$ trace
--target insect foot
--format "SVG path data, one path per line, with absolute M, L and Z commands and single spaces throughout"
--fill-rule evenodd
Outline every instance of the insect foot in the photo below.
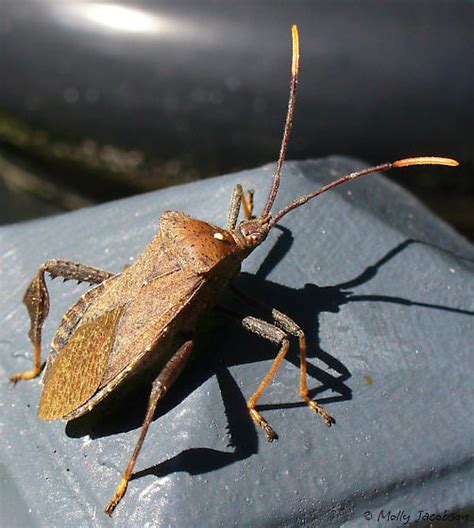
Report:
M 281 174 L 292 124 L 299 70 L 299 40 L 297 26 L 292 26 L 293 50 L 289 101 L 280 152 L 268 196 L 260 214 L 254 215 L 252 194 L 244 193 L 241 186 L 234 188 L 226 229 L 192 217 L 182 211 L 167 211 L 160 216 L 158 233 L 130 266 L 116 274 L 72 261 L 50 260 L 41 265 L 26 291 L 24 300 L 30 319 L 29 337 L 34 347 L 34 369 L 11 377 L 12 381 L 34 378 L 42 371 L 41 342 L 42 327 L 49 310 L 49 297 L 44 275 L 87 282 L 93 286 L 64 314 L 52 341 L 51 350 L 46 362 L 38 414 L 40 419 L 71 421 L 89 412 L 120 386 L 135 383 L 142 373 L 153 379 L 146 414 L 131 456 L 105 512 L 110 516 L 124 497 L 141 450 L 158 405 L 186 366 L 193 350 L 193 339 L 203 311 L 219 306 L 220 299 L 237 278 L 244 260 L 267 239 L 267 235 L 286 215 L 334 187 L 371 173 L 414 165 L 434 165 L 457 166 L 456 160 L 430 156 L 402 159 L 349 173 L 317 190 L 293 200 L 279 210 L 274 209 L 280 186 Z M 289 317 L 275 309 L 266 309 L 268 321 L 251 316 L 240 316 L 240 321 L 245 328 L 276 345 L 278 352 L 269 370 L 247 402 L 248 411 L 254 423 L 264 430 L 269 442 L 278 438 L 276 433 L 257 409 L 258 402 L 276 375 L 289 349 L 291 335 L 299 339 L 300 371 L 299 395 L 308 406 L 321 416 L 328 427 L 335 422 L 331 415 L 309 396 L 307 381 L 306 339 L 302 329 Z M 239 223 L 241 211 L 246 218 Z

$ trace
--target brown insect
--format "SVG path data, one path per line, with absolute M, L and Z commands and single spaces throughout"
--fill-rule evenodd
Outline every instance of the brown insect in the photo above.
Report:
M 45 420 L 72 420 L 88 412 L 120 385 L 144 370 L 154 375 L 147 412 L 136 446 L 115 493 L 105 510 L 110 516 L 124 495 L 138 456 L 158 403 L 185 367 L 193 348 L 193 334 L 198 316 L 205 310 L 216 307 L 222 293 L 228 286 L 245 301 L 255 305 L 254 301 L 238 290 L 233 281 L 239 273 L 242 261 L 265 240 L 269 232 L 286 214 L 317 196 L 342 183 L 376 171 L 419 164 L 458 165 L 455 160 L 436 157 L 417 157 L 386 163 L 349 174 L 308 195 L 296 199 L 275 214 L 271 212 L 278 190 L 292 123 L 299 69 L 299 40 L 297 27 L 293 26 L 292 76 L 287 115 L 278 162 L 264 210 L 259 217 L 253 217 L 253 204 L 251 194 L 244 194 L 240 185 L 234 189 L 225 229 L 174 211 L 161 215 L 159 232 L 135 263 L 119 274 L 64 260 L 50 260 L 41 266 L 25 293 L 24 299 L 31 321 L 29 336 L 34 346 L 34 369 L 11 377 L 12 381 L 36 378 L 42 370 L 41 353 L 42 326 L 49 310 L 49 296 L 45 281 L 45 272 L 53 278 L 60 276 L 96 285 L 78 300 L 65 314 L 53 339 L 43 378 L 44 386 L 39 405 L 38 417 Z M 256 408 L 259 399 L 275 375 L 289 348 L 289 335 L 299 338 L 300 363 L 300 397 L 330 426 L 334 421 L 328 412 L 309 397 L 306 376 L 306 345 L 304 331 L 288 316 L 275 309 L 267 309 L 272 323 L 253 317 L 242 317 L 222 307 L 229 316 L 238 318 L 244 327 L 277 345 L 279 351 L 270 370 L 248 401 L 248 409 L 253 420 L 264 429 L 269 442 L 278 437 Z M 241 206 L 247 219 L 237 223 Z

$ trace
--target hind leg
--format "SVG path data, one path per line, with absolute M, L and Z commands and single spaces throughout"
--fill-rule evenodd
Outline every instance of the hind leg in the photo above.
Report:
M 69 261 L 52 259 L 40 266 L 37 273 L 26 290 L 23 301 L 27 308 L 31 320 L 29 335 L 34 347 L 34 369 L 11 376 L 10 379 L 13 382 L 35 378 L 40 374 L 42 369 L 41 356 L 41 339 L 43 323 L 48 314 L 50 305 L 49 296 L 45 281 L 45 273 L 48 273 L 53 279 L 60 276 L 67 280 L 76 280 L 80 282 L 86 282 L 90 284 L 98 284 L 107 279 L 113 276 L 113 273 L 89 266 Z

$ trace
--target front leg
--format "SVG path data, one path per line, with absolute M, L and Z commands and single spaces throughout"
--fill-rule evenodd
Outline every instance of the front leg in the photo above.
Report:
M 53 279 L 60 276 L 67 280 L 76 280 L 80 282 L 86 282 L 90 284 L 98 284 L 107 279 L 113 276 L 113 273 L 89 266 L 69 261 L 52 259 L 40 266 L 37 273 L 26 290 L 23 301 L 27 308 L 31 320 L 29 335 L 34 347 L 34 366 L 33 370 L 24 372 L 11 376 L 10 379 L 13 382 L 35 378 L 40 374 L 42 369 L 41 356 L 41 340 L 43 323 L 49 312 L 50 301 L 48 292 L 45 281 L 45 272 L 49 273 Z
M 254 317 L 248 316 L 241 320 L 243 326 L 247 329 L 274 343 L 280 347 L 279 351 L 270 369 L 259 385 L 257 389 L 247 402 L 247 406 L 250 414 L 255 423 L 264 429 L 268 441 L 271 442 L 279 437 L 263 417 L 256 409 L 257 403 L 265 390 L 274 377 L 289 349 L 289 340 L 286 333 L 276 326 L 261 320 Z
M 269 371 L 263 379 L 257 389 L 247 402 L 247 406 L 251 417 L 257 425 L 264 429 L 268 442 L 271 442 L 279 437 L 276 433 L 256 408 L 258 401 L 269 384 L 275 376 L 277 371 L 288 351 L 290 343 L 286 332 L 274 325 L 262 320 L 251 316 L 243 317 L 239 314 L 223 306 L 218 306 L 218 309 L 225 315 L 239 322 L 245 328 L 276 344 L 280 347 L 278 354 L 273 363 Z
M 300 355 L 300 396 L 308 406 L 321 416 L 327 426 L 330 427 L 335 421 L 333 417 L 319 404 L 317 402 L 310 398 L 307 383 L 307 347 L 305 335 L 303 331 L 290 317 L 276 309 L 271 310 L 272 317 L 276 324 L 276 325 L 292 335 L 298 338 Z
M 250 297 L 243 292 L 233 283 L 230 287 L 235 294 L 251 306 L 261 310 L 272 318 L 275 324 L 278 328 L 283 330 L 288 334 L 295 336 L 298 340 L 299 344 L 300 360 L 300 395 L 307 405 L 322 417 L 325 423 L 328 427 L 335 423 L 334 418 L 319 404 L 310 398 L 307 382 L 307 347 L 305 334 L 299 325 L 295 321 L 285 314 L 274 308 L 271 308 L 260 301 Z
M 306 343 L 304 334 L 300 328 L 289 318 L 276 310 L 272 310 L 272 314 L 278 326 L 250 316 L 242 318 L 242 324 L 245 328 L 278 345 L 280 349 L 270 369 L 255 392 L 248 401 L 249 412 L 256 423 L 264 429 L 268 441 L 272 441 L 277 438 L 277 435 L 256 409 L 257 403 L 265 390 L 274 377 L 283 360 L 288 352 L 290 343 L 288 334 L 298 335 L 300 346 L 301 370 L 300 395 L 307 404 L 310 407 L 321 416 L 327 426 L 331 426 L 334 420 L 330 414 L 320 405 L 309 397 L 306 381 Z
M 253 198 L 254 190 L 248 190 L 245 196 L 241 185 L 237 184 L 233 192 L 229 209 L 226 226 L 226 229 L 231 230 L 236 228 L 241 206 L 242 206 L 246 220 L 254 219 L 253 212 Z

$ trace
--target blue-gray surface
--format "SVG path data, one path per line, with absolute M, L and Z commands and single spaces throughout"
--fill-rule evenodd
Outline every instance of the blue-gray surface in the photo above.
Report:
M 153 235 L 161 212 L 174 208 L 223 226 L 231 190 L 237 182 L 256 189 L 256 210 L 262 205 L 271 178 L 271 166 L 183 186 L 29 223 L 1 228 L 0 425 L 0 525 L 5 526 L 79 527 L 94 526 L 371 526 L 380 514 L 405 512 L 413 523 L 420 510 L 430 513 L 473 510 L 472 455 L 472 351 L 474 339 L 474 248 L 401 189 L 380 176 L 370 176 L 331 192 L 292 214 L 246 262 L 239 283 L 260 298 L 290 314 L 305 327 L 309 342 L 311 387 L 317 387 L 315 395 L 336 418 L 337 424 L 329 429 L 298 399 L 297 353 L 293 353 L 262 400 L 264 413 L 281 438 L 269 445 L 248 418 L 244 404 L 270 366 L 275 347 L 231 324 L 221 323 L 205 336 L 200 354 L 171 391 L 153 423 L 138 462 L 136 477 L 111 520 L 101 511 L 113 493 L 136 440 L 147 399 L 143 390 L 113 409 L 81 419 L 80 423 L 40 422 L 35 414 L 41 386 L 38 381 L 8 384 L 7 375 L 31 367 L 32 347 L 27 337 L 28 315 L 21 301 L 25 287 L 40 264 L 50 258 L 72 259 L 118 272 L 138 255 Z M 341 158 L 286 164 L 280 204 L 362 164 Z M 44 351 L 62 314 L 86 288 L 58 281 L 48 281 L 53 305 L 45 327 Z M 384 526 L 402 525 L 402 515 Z M 369 510 L 374 517 L 370 522 L 364 517 Z

